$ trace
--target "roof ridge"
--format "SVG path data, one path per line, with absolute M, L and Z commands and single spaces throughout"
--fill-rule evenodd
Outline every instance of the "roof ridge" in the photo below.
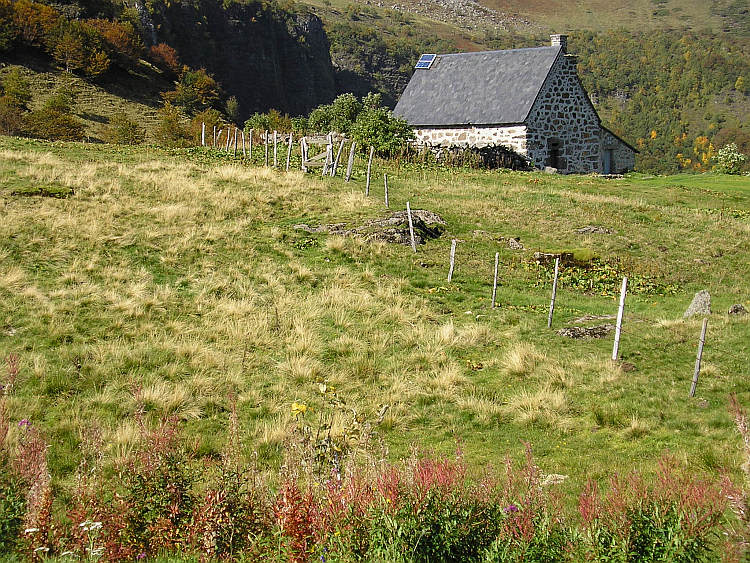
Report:
M 561 50 L 561 46 L 553 46 L 545 45 L 547 46 L 529 47 L 510 49 L 491 50 L 481 51 L 474 51 L 455 53 L 438 53 L 437 56 L 444 57 L 464 56 L 497 53 L 507 53 L 523 51 L 550 49 Z

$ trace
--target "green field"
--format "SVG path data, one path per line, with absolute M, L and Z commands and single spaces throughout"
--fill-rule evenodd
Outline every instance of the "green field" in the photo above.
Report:
M 741 445 L 726 407 L 729 392 L 750 405 L 748 362 L 749 316 L 730 317 L 725 313 L 734 302 L 750 307 L 750 179 L 717 175 L 604 179 L 594 176 L 553 176 L 536 173 L 486 172 L 376 163 L 372 194 L 365 198 L 363 164 L 358 160 L 352 182 L 246 165 L 200 149 L 169 152 L 154 148 L 50 143 L 2 137 L 0 151 L 0 356 L 20 355 L 20 379 L 10 401 L 11 422 L 27 418 L 48 435 L 51 473 L 58 486 L 70 488 L 81 439 L 91 427 L 102 433 L 106 463 L 125 458 L 140 436 L 134 416 L 143 407 L 150 422 L 175 414 L 199 456 L 216 456 L 223 446 L 230 396 L 237 397 L 244 453 L 275 469 L 292 422 L 292 402 L 320 407 L 319 382 L 334 386 L 347 405 L 373 422 L 383 404 L 389 407 L 377 430 L 395 460 L 413 447 L 449 453 L 460 439 L 471 467 L 522 456 L 524 442 L 530 442 L 541 470 L 570 476 L 563 486 L 578 492 L 587 477 L 601 478 L 633 467 L 649 474 L 667 449 L 688 467 L 738 474 Z M 426 209 L 440 214 L 448 224 L 442 236 L 418 248 L 294 230 L 294 224 L 360 223 L 383 215 L 382 172 L 389 173 L 391 210 Z M 612 338 L 572 340 L 554 332 L 585 315 L 615 315 L 621 274 L 631 279 L 621 346 L 623 365 L 610 362 Z M 701 319 L 681 319 L 695 291 L 708 288 L 714 300 L 697 397 L 688 399 Z M 551 269 L 534 263 L 533 251 L 565 251 L 596 260 L 563 269 L 553 330 L 546 328 Z M 498 308 L 490 309 L 494 252 L 500 252 Z M 451 238 L 459 239 L 454 282 L 446 283 Z M 612 234 L 576 234 L 577 227 L 605 226 Z M 526 250 L 511 250 L 501 237 L 519 237 Z

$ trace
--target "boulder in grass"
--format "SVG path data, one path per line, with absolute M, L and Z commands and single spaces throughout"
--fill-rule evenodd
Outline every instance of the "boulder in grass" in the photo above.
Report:
M 696 293 L 690 305 L 684 314 L 684 318 L 689 318 L 697 315 L 706 316 L 711 314 L 711 298 L 709 292 L 706 290 L 702 290 Z

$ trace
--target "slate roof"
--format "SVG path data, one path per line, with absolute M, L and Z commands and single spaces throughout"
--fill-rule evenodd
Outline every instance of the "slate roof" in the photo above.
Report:
M 553 64 L 561 51 L 560 45 L 509 50 L 438 55 L 430 69 L 416 69 L 410 81 L 395 108 L 393 113 L 415 127 L 434 127 L 480 125 L 504 125 L 524 123 Z

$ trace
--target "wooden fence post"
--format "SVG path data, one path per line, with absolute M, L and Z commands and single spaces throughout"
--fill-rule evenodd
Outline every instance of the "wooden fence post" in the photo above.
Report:
M 555 303 L 556 295 L 558 279 L 559 267 L 559 262 L 560 258 L 558 256 L 555 261 L 554 277 L 553 281 L 552 294 L 550 305 L 547 327 L 551 329 Z
M 201 127 L 201 146 L 205 146 L 205 132 L 206 128 L 205 126 L 205 122 L 202 122 Z
M 286 161 L 286 165 L 285 169 L 287 173 L 288 172 L 290 167 L 290 160 L 292 151 L 293 143 L 293 134 L 291 131 L 289 135 L 289 140 L 287 150 Z
M 695 366 L 689 397 L 694 397 L 698 381 L 701 366 L 702 356 L 705 340 L 708 321 L 708 318 L 703 318 L 702 326 Z
M 267 168 L 269 164 L 269 131 L 265 129 L 264 134 L 264 151 L 265 149 L 264 164 Z
M 355 150 L 356 146 L 356 142 L 353 140 L 350 149 L 349 157 L 347 166 L 347 170 L 345 180 L 347 182 L 349 182 L 351 178 L 354 160 Z
M 215 124 L 213 127 L 213 145 L 212 145 L 215 149 L 217 138 L 217 132 Z
M 453 271 L 454 273 L 455 253 L 456 249 L 457 241 L 456 239 L 452 239 L 451 245 L 450 258 L 450 266 L 448 276 L 448 283 L 452 282 Z
M 612 355 L 612 361 L 617 361 L 619 354 L 619 346 L 621 334 L 621 330 L 627 289 L 627 277 L 623 277 L 621 289 L 619 305 L 616 324 L 615 338 Z
M 499 252 L 496 252 L 495 256 L 494 269 L 494 273 L 493 288 L 492 293 L 491 308 L 495 309 L 496 299 L 497 282 L 498 276 Z
M 331 177 L 335 177 L 340 159 L 340 157 L 342 153 L 345 142 L 345 138 L 341 140 L 333 165 L 331 172 Z
M 242 148 L 243 158 L 247 157 L 246 156 L 246 152 L 245 137 L 244 130 L 241 130 L 241 136 Z
M 412 248 L 415 254 L 417 251 L 415 238 L 413 224 L 412 215 L 409 201 L 406 202 L 408 221 Z
M 231 141 L 231 134 L 230 136 L 231 129 L 229 126 L 227 129 L 227 137 L 225 145 L 225 152 L 229 152 L 229 149 Z
M 371 173 L 371 169 L 374 152 L 374 147 L 371 146 L 370 151 L 367 168 L 366 183 L 366 196 L 369 196 L 370 188 Z
M 384 188 L 385 204 L 386 208 L 389 208 L 389 198 L 388 187 L 387 174 L 384 173 Z
M 236 158 L 237 152 L 237 135 L 238 131 L 236 127 L 235 128 L 234 132 L 233 147 L 233 158 Z
M 252 158 L 253 154 L 252 152 L 253 142 L 253 138 L 254 130 L 250 128 L 248 139 L 248 151 L 250 160 L 252 163 Z
M 276 130 L 274 130 L 273 133 L 273 167 L 276 168 L 277 166 L 277 155 L 278 139 L 278 135 Z
M 303 136 L 300 141 L 301 163 L 301 167 L 302 171 L 306 173 L 307 171 L 306 160 L 307 162 L 307 144 L 305 136 Z

